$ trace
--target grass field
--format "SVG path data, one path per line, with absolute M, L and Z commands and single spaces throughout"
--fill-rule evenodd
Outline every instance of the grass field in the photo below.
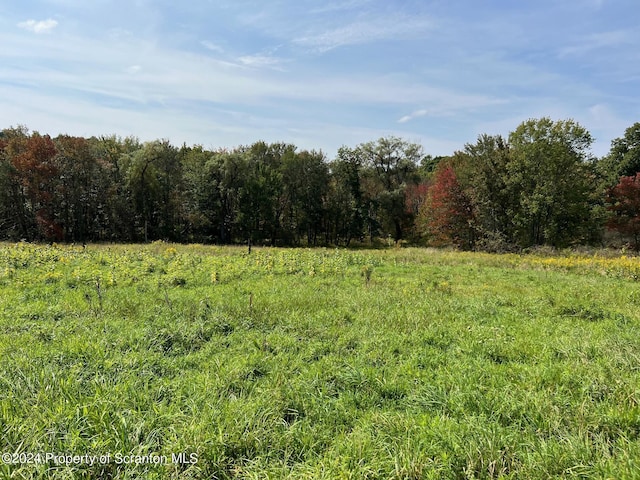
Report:
M 494 255 L 402 249 L 372 251 L 256 249 L 248 256 L 246 249 L 154 244 L 143 246 L 70 246 L 0 245 L 0 454 L 0 478 L 112 479 L 217 478 L 429 479 L 452 478 L 640 478 L 640 259 L 627 257 Z M 68 459 L 59 455 L 86 455 L 85 459 Z

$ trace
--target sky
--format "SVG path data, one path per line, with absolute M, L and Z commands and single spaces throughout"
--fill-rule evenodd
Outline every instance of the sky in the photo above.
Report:
M 294 143 L 299 149 L 322 150 L 331 160 L 341 145 L 352 146 L 392 135 L 423 145 L 426 154 L 450 155 L 483 134 L 507 134 L 529 118 L 573 119 L 589 130 L 595 139 L 591 152 L 598 157 L 607 154 L 611 141 L 640 119 L 640 8 L 636 0 L 437 0 L 269 0 L 19 0 L 0 3 L 0 128 L 22 125 L 40 133 L 91 136 L 111 135 L 136 136 L 142 141 L 168 139 L 173 145 L 199 145 L 212 149 L 249 145 L 257 141 Z

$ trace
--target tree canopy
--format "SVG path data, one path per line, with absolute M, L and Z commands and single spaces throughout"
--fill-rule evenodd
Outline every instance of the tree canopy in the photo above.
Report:
M 259 142 L 230 149 L 207 150 L 198 145 L 175 147 L 164 139 L 144 143 L 132 137 L 107 136 L 86 138 L 61 135 L 54 138 L 17 126 L 0 131 L 0 238 L 7 240 L 139 242 L 157 240 L 216 243 L 247 243 L 271 245 L 351 245 L 354 241 L 374 243 L 378 240 L 454 246 L 467 249 L 504 250 L 543 245 L 558 247 L 606 240 L 614 231 L 621 241 L 637 241 L 636 225 L 640 212 L 623 206 L 637 202 L 637 175 L 640 170 L 640 122 L 629 127 L 623 137 L 613 140 L 609 154 L 598 160 L 589 153 L 593 137 L 576 121 L 543 118 L 524 121 L 506 137 L 483 134 L 449 157 L 427 155 L 421 145 L 393 136 L 338 149 L 335 159 L 328 159 L 322 151 L 300 150 L 293 144 Z

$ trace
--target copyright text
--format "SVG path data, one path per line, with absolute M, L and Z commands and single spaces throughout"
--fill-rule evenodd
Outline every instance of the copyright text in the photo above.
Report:
M 124 454 L 120 453 L 112 454 L 90 454 L 78 455 L 48 452 L 44 453 L 23 453 L 4 453 L 0 454 L 1 461 L 6 464 L 53 464 L 59 466 L 82 465 L 103 465 L 113 463 L 123 465 L 139 465 L 146 464 L 157 465 L 180 464 L 196 464 L 198 461 L 198 453 L 173 453 L 169 455 L 153 454 L 147 454 L 143 455 L 135 454 Z

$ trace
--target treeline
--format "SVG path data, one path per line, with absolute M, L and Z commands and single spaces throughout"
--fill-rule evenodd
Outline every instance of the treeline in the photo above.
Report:
M 349 245 L 354 242 L 399 241 L 437 245 L 452 245 L 466 249 L 509 250 L 538 245 L 563 246 L 603 242 L 607 229 L 616 231 L 638 248 L 640 224 L 640 122 L 627 129 L 624 137 L 614 140 L 609 154 L 600 159 L 590 156 L 591 134 L 572 120 L 554 122 L 546 118 L 526 121 L 507 137 L 485 135 L 449 157 L 426 156 L 421 146 L 393 136 L 351 147 L 342 147 L 330 162 L 321 151 L 299 151 L 293 144 L 257 142 L 249 146 L 211 151 L 198 146 L 175 147 L 165 140 L 143 143 L 134 138 L 110 136 L 86 138 L 63 135 L 53 138 L 19 127 L 0 131 L 0 238 L 7 240 L 87 242 L 103 241 L 136 242 L 159 240 L 212 243 L 246 243 L 274 245 Z

